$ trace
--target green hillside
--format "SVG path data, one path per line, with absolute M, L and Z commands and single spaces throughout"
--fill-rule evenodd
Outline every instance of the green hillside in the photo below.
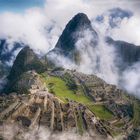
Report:
M 113 118 L 113 114 L 103 105 L 94 105 L 93 101 L 87 96 L 84 93 L 84 92 L 80 86 L 80 85 L 78 86 L 76 92 L 75 90 L 71 90 L 65 81 L 59 77 L 51 76 L 44 73 L 43 72 L 42 76 L 45 82 L 47 87 L 48 87 L 50 93 L 54 94 L 58 97 L 65 102 L 67 102 L 68 99 L 71 100 L 75 101 L 79 103 L 81 103 L 85 105 L 97 116 L 101 119 L 105 120 L 109 120 L 109 119 Z

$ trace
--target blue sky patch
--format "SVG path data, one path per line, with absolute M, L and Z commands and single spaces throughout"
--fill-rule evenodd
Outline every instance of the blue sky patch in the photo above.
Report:
M 24 11 L 29 8 L 36 7 L 43 7 L 43 6 L 45 2 L 45 0 L 0 0 L 0 12 L 8 12 L 6 11 L 15 12 L 20 12 Z

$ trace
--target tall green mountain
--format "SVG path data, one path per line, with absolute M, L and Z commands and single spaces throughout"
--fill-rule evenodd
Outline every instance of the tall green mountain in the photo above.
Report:
M 79 13 L 76 15 L 69 21 L 61 35 L 54 49 L 47 54 L 50 55 L 53 53 L 57 53 L 55 54 L 66 56 L 66 57 L 72 59 L 70 60 L 78 64 L 80 60 L 80 56 L 79 52 L 76 48 L 76 45 L 75 45 L 78 40 L 79 39 L 84 37 L 85 35 L 84 31 L 85 33 L 88 30 L 93 37 L 94 38 L 90 43 L 93 47 L 97 45 L 98 43 L 98 36 L 96 32 L 92 27 L 91 22 L 87 16 L 87 15 L 83 13 Z M 79 59 L 78 57 L 79 55 Z
M 43 63 L 33 51 L 33 50 L 28 47 L 24 47 L 19 53 L 16 58 L 13 65 L 7 78 L 8 79 L 8 83 L 7 84 L 3 90 L 3 91 L 7 93 L 16 91 L 17 92 L 21 92 L 22 89 L 26 91 L 26 88 L 30 86 L 26 86 L 27 83 L 25 83 L 31 80 L 29 79 L 33 77 L 31 76 L 30 78 L 30 74 L 23 74 L 31 70 L 34 70 L 36 72 L 41 73 L 48 69 L 47 68 L 46 64 Z M 21 82 L 23 78 L 24 79 L 25 79 L 23 83 L 22 84 L 18 83 Z M 17 86 L 14 86 L 15 85 Z
M 44 65 L 33 51 L 33 50 L 28 47 L 24 47 L 19 53 L 16 58 L 13 65 L 9 75 L 8 78 L 10 80 L 15 79 L 21 75 L 22 73 L 30 70 L 34 70 L 38 72 L 41 72 L 46 69 Z
M 93 40 L 93 42 L 96 46 L 98 37 L 96 31 L 92 28 L 91 23 L 91 22 L 87 16 L 83 13 L 78 13 L 80 14 L 75 15 L 69 22 L 66 26 L 56 45 L 56 49 L 60 49 L 60 51 L 66 55 L 71 52 L 71 51 L 75 49 L 75 44 L 79 37 L 82 37 L 83 31 L 85 30 L 89 30 L 91 31 L 93 36 L 95 36 L 95 40 Z

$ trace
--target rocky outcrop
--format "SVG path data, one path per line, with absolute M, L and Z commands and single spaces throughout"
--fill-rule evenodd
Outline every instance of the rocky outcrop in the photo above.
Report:
M 126 138 L 126 139 L 131 140 L 135 140 L 139 139 L 140 135 L 140 127 L 139 127 L 135 129 L 134 129 L 131 134 L 127 137 Z
M 27 71 L 32 70 L 39 72 L 44 72 L 42 71 L 46 70 L 46 66 L 44 65 L 33 51 L 33 50 L 28 47 L 26 47 L 22 49 L 19 53 L 16 58 L 16 60 L 15 60 L 9 75 L 8 78 L 10 81 L 17 78 L 18 77 L 23 73 Z
M 40 73 L 46 70 L 47 70 L 47 66 L 41 61 L 33 51 L 33 50 L 28 47 L 24 47 L 19 53 L 16 58 L 8 76 L 8 81 L 3 90 L 4 93 L 7 93 L 15 91 L 17 92 L 21 92 L 21 90 L 25 89 L 27 92 L 31 85 L 32 84 L 28 82 L 32 79 L 37 80 L 33 78 L 36 77 L 32 75 L 35 75 L 31 72 L 26 72 L 32 70 L 35 72 L 33 73 L 37 72 Z M 23 91 L 22 93 L 24 93 Z

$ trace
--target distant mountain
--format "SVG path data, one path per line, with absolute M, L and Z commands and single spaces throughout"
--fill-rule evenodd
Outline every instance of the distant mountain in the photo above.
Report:
M 42 70 L 43 64 L 37 56 L 33 51 L 33 50 L 28 47 L 24 47 L 19 53 L 16 58 L 13 65 L 9 75 L 8 78 L 10 80 L 11 80 L 19 76 L 24 72 L 29 71 L 27 70 L 31 70 L 33 69 L 39 72 L 40 71 Z
M 82 14 L 84 13 L 79 13 L 72 18 L 66 26 L 56 45 L 54 49 L 47 54 L 49 56 L 48 57 L 52 55 L 54 53 L 58 55 L 64 56 L 64 57 L 69 59 L 73 62 L 77 64 L 79 64 L 81 61 L 81 51 L 79 51 L 81 46 L 82 53 L 87 52 L 87 47 L 92 47 L 88 50 L 91 50 L 91 48 L 96 48 L 99 42 L 99 36 L 96 31 L 92 28 L 91 23 L 87 16 L 88 15 Z M 128 43 L 123 41 L 116 41 L 111 38 L 112 37 L 104 37 L 106 38 L 105 41 L 108 45 L 112 45 L 113 48 L 114 46 L 117 55 L 115 61 L 117 65 L 120 70 L 121 71 L 125 70 L 127 67 L 132 65 L 140 60 L 140 47 L 133 44 Z M 119 10 L 120 14 L 117 16 L 121 16 L 119 17 L 124 18 L 124 16 L 131 16 L 131 13 L 127 12 L 126 13 L 120 9 L 116 9 L 109 12 L 112 16 L 113 19 L 114 17 L 115 12 L 116 12 Z M 80 39 L 84 38 L 85 31 L 89 31 L 88 34 L 86 34 L 90 39 L 87 38 L 84 42 L 84 40 L 81 42 L 83 43 L 78 46 L 80 48 L 77 48 L 77 43 Z M 94 52 L 91 55 L 91 52 L 88 52 L 89 57 L 90 55 L 91 62 L 96 60 L 93 60 Z M 82 48 L 83 44 L 85 46 Z
M 131 66 L 135 63 L 140 61 L 140 46 L 137 46 L 133 44 L 128 43 L 123 41 L 116 41 L 109 37 L 108 38 L 107 36 L 106 41 L 109 45 L 115 46 L 114 47 L 117 53 L 117 56 L 116 63 L 121 70 L 123 70 L 130 66 Z
M 47 70 L 47 68 L 46 64 L 43 63 L 33 51 L 33 50 L 28 47 L 24 47 L 19 53 L 16 58 L 13 65 L 7 78 L 8 78 L 8 82 L 3 91 L 4 92 L 9 93 L 7 92 L 17 91 L 17 89 L 14 85 L 18 86 L 18 81 L 24 77 L 25 79 L 27 80 L 25 80 L 25 81 L 29 81 L 27 79 L 28 78 L 29 74 L 23 74 L 28 71 L 33 70 L 39 73 L 43 72 L 43 71 Z M 26 76 L 27 76 L 27 78 L 25 78 Z M 24 82 L 25 84 L 26 86 L 26 83 Z
M 94 46 L 96 46 L 98 42 L 98 36 L 96 32 L 92 27 L 91 25 L 91 21 L 88 18 L 84 13 L 80 13 L 76 15 L 69 21 L 69 22 L 66 26 L 56 45 L 54 49 L 49 53 L 51 56 L 51 53 L 55 53 L 66 56 L 67 57 L 71 59 L 72 61 L 77 62 L 77 56 L 79 52 L 76 49 L 75 43 L 79 40 L 77 39 L 84 37 L 84 31 L 88 31 L 87 30 L 93 35 L 94 39 L 91 43 Z
M 12 57 L 15 57 L 15 54 L 14 54 L 17 50 L 22 48 L 26 46 L 24 43 L 16 42 L 12 43 L 14 44 L 10 44 L 7 42 L 9 41 L 5 39 L 1 39 L 0 42 L 0 59 L 2 63 L 5 63 L 11 61 Z M 12 45 L 12 47 L 8 47 L 10 46 L 8 45 Z M 8 49 L 11 48 L 13 49 Z

